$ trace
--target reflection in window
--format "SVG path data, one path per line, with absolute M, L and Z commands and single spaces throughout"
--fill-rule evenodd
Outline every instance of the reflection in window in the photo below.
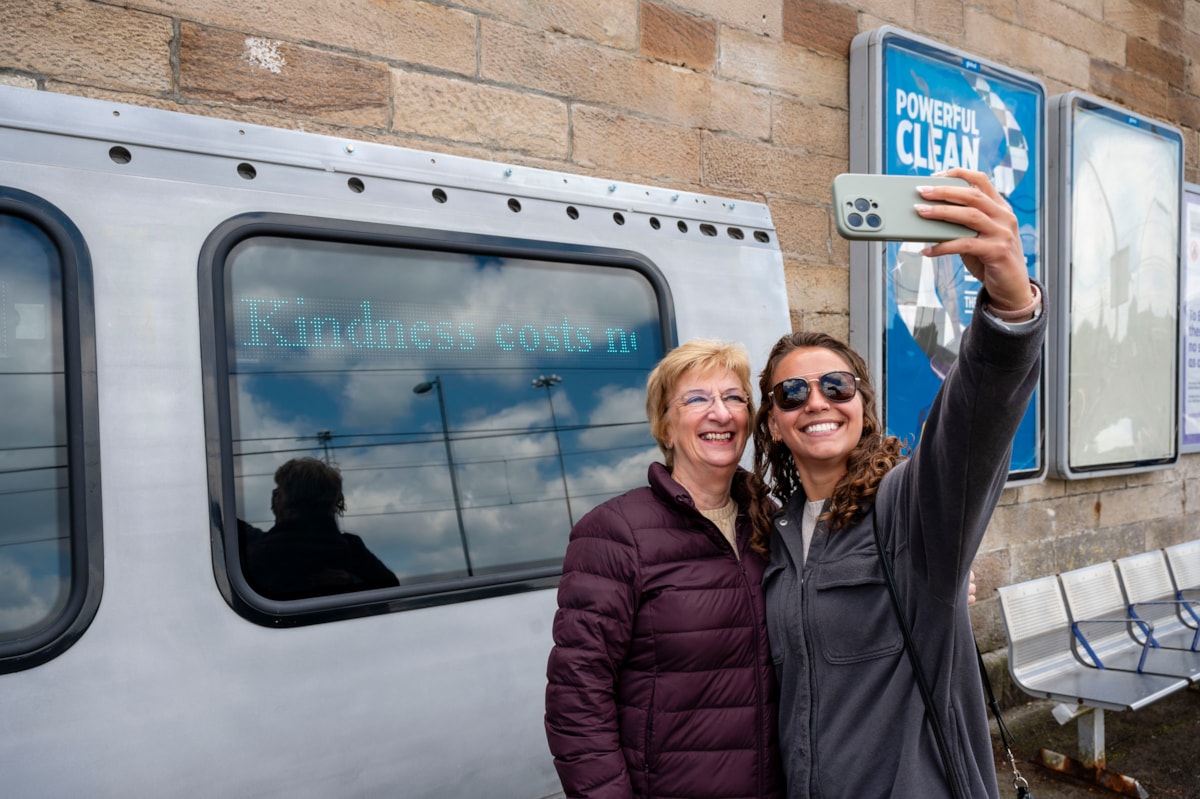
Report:
M 638 268 L 257 235 L 234 245 L 224 264 L 230 437 L 237 514 L 243 533 L 229 545 L 245 560 L 252 538 L 278 526 L 271 502 L 278 467 L 291 459 L 308 456 L 335 467 L 343 480 L 344 511 L 336 520 L 338 533 L 352 533 L 410 595 L 551 575 L 560 568 L 570 526 L 593 506 L 644 481 L 646 467 L 657 451 L 644 416 L 645 376 L 664 353 L 665 334 L 655 287 Z M 314 586 L 307 596 L 329 593 Z
M 62 315 L 62 265 L 57 247 L 40 228 L 22 218 L 0 214 L 0 409 L 0 547 L 0 644 L 30 637 L 55 622 L 66 606 L 71 580 L 71 521 L 68 503 L 68 487 L 64 350 Z

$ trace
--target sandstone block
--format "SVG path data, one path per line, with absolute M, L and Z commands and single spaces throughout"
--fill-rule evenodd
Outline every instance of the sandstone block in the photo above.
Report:
M 185 97 L 266 109 L 275 112 L 340 122 L 365 127 L 386 127 L 388 121 L 389 81 L 387 68 L 382 64 L 270 39 L 186 23 L 180 30 L 179 81 L 180 93 Z
M 732 27 L 758 35 L 779 40 L 782 36 L 782 0 L 675 0 L 672 5 L 698 15 L 711 18 L 721 23 L 723 27 Z
M 698 183 L 700 179 L 700 133 L 695 130 L 677 127 L 650 120 L 584 106 L 576 106 L 572 112 L 572 159 L 582 166 L 604 170 L 633 179 L 646 177 Z
M 0 68 L 30 73 L 52 79 L 112 89 L 152 93 L 169 91 L 171 87 L 170 49 L 173 36 L 172 20 L 165 16 L 79 0 L 33 0 L 29 2 L 0 4 Z
M 830 188 L 834 176 L 845 169 L 846 163 L 840 159 L 772 146 L 764 143 L 730 136 L 705 136 L 704 163 L 705 184 L 718 188 L 725 187 L 758 191 L 766 195 L 795 199 L 802 202 L 821 201 L 829 196 Z
M 807 99 L 832 107 L 846 107 L 848 100 L 848 58 L 819 53 L 801 46 L 784 43 L 736 30 L 723 30 L 721 36 L 720 73 L 723 77 L 782 91 L 799 98 Z
M 858 31 L 858 15 L 854 7 L 826 0 L 785 0 L 783 7 L 783 39 L 787 42 L 841 57 L 848 56 L 850 42 Z
M 392 69 L 392 94 L 395 110 L 391 128 L 398 132 L 519 151 L 564 160 L 567 154 L 568 120 L 566 104 L 556 99 L 505 88 L 478 84 L 456 78 Z
M 474 0 L 470 4 L 473 10 L 483 15 L 494 16 L 509 23 L 533 30 L 560 32 L 572 37 L 584 39 L 615 48 L 632 51 L 638 46 L 638 24 L 639 0 L 589 0 L 585 2 L 546 2 L 542 0 Z
M 190 22 L 223 28 L 266 39 L 281 39 L 292 43 L 321 45 L 369 57 L 420 65 L 462 74 L 474 74 L 476 67 L 476 15 L 461 10 L 418 0 L 339 0 L 335 5 L 323 0 L 264 1 L 248 3 L 243 0 L 140 0 L 138 5 Z
M 774 109 L 771 138 L 774 143 L 787 147 L 798 147 L 814 153 L 818 153 L 849 161 L 849 114 L 845 108 L 834 108 L 814 103 L 797 101 L 787 97 L 777 96 L 774 100 Z
M 640 46 L 643 53 L 649 57 L 699 71 L 710 71 L 716 63 L 717 39 L 717 25 L 715 21 L 684 13 L 659 3 L 647 2 L 642 4 Z
M 733 131 L 743 135 L 764 136 L 769 129 L 769 99 L 761 89 L 729 82 L 724 85 L 714 77 L 582 41 L 548 33 L 525 30 L 497 22 L 485 21 L 482 31 L 481 77 L 487 80 L 591 105 L 604 105 L 686 127 Z M 744 120 L 736 115 L 749 109 Z

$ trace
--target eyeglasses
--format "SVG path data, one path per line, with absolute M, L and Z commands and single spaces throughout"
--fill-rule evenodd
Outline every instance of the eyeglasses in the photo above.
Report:
M 704 413 L 709 411 L 719 399 L 731 413 L 748 410 L 750 399 L 744 394 L 738 391 L 730 391 L 723 394 L 718 397 L 704 391 L 693 391 L 682 395 L 678 401 L 679 406 L 685 411 L 697 413 Z
M 780 410 L 789 411 L 804 407 L 810 395 L 810 384 L 815 382 L 823 396 L 832 402 L 843 403 L 850 401 L 856 395 L 859 378 L 849 371 L 832 371 L 815 378 L 795 377 L 784 380 L 774 386 L 771 391 L 771 395 L 776 405 Z

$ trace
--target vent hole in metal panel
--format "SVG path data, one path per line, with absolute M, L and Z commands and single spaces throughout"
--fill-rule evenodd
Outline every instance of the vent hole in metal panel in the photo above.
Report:
M 257 172 L 254 166 L 246 162 L 238 163 L 237 172 L 243 179 L 252 180 L 256 178 Z
M 568 206 L 566 209 L 566 213 L 569 218 L 573 220 L 577 220 L 579 218 L 580 214 L 578 210 L 575 206 Z
M 432 198 L 439 203 L 446 203 L 448 200 L 448 195 L 442 188 L 437 188 L 432 191 Z
M 717 236 L 717 231 L 714 225 L 705 223 L 700 225 L 700 231 L 704 236 L 713 237 Z
M 619 212 L 613 212 L 613 221 L 618 225 L 625 225 L 625 219 L 623 215 Z
M 509 209 L 513 212 L 518 213 L 522 210 L 520 202 L 514 198 L 510 198 L 507 203 Z
M 734 227 L 727 228 L 727 233 L 730 238 L 739 241 L 744 239 L 744 234 L 742 230 L 738 228 Z
M 347 182 L 348 188 L 355 193 L 362 193 L 365 189 L 365 184 L 360 178 L 352 177 Z
M 755 231 L 754 236 L 755 240 L 762 243 L 770 243 L 770 236 L 766 232 L 760 231 Z
M 109 151 L 109 157 L 114 163 L 121 164 L 128 164 L 132 159 L 132 154 L 128 149 L 122 146 L 112 146 Z
M 657 230 L 661 229 L 661 224 L 660 220 L 656 217 L 650 217 L 649 222 L 652 229 Z
M 688 233 L 688 228 L 687 223 L 681 220 L 677 222 L 677 226 L 678 230 L 682 233 Z

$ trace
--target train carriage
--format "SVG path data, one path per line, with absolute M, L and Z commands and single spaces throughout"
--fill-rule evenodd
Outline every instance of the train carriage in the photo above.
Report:
M 646 374 L 677 342 L 701 335 L 742 341 L 759 369 L 771 342 L 790 327 L 781 255 L 768 209 L 763 204 L 0 86 L 0 519 L 0 768 L 6 796 L 471 797 L 530 799 L 559 792 L 541 723 L 556 585 L 570 525 L 596 503 L 645 481 L 645 467 L 657 454 L 642 409 Z M 285 592 L 254 569 L 278 513 L 276 470 L 297 460 L 337 467 L 346 506 L 337 521 L 392 577 L 380 583 L 334 569 Z

